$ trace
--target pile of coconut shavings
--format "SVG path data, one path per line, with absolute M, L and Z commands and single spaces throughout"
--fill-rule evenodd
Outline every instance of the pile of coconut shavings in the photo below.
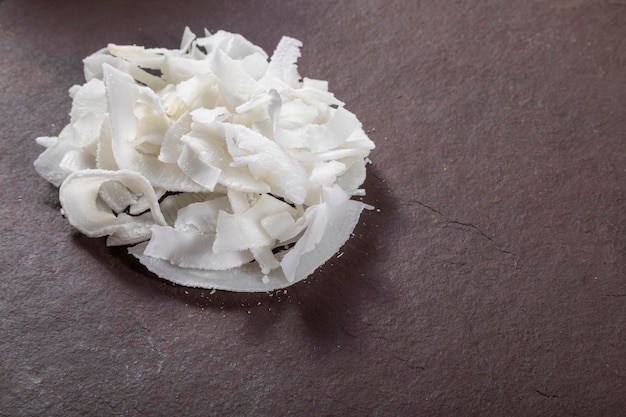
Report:
M 363 130 L 359 121 L 328 89 L 327 81 L 300 78 L 296 64 L 302 43 L 284 36 L 269 59 L 266 53 L 240 35 L 221 31 L 198 38 L 186 27 L 179 50 L 110 45 L 84 59 L 85 84 L 69 89 L 73 102 L 70 122 L 57 137 L 38 137 L 37 142 L 47 148 L 34 163 L 39 174 L 60 189 L 60 201 L 68 221 L 88 237 L 108 236 L 107 245 L 132 245 L 128 251 L 158 276 L 182 285 L 238 291 L 267 291 L 288 286 L 305 278 L 340 249 L 351 234 L 365 205 L 349 197 L 362 194 L 367 157 L 374 146 Z

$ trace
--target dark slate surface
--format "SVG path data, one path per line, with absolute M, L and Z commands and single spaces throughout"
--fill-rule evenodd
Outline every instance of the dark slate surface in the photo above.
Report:
M 619 1 L 550 0 L 538 1 L 412 1 L 276 2 L 236 1 L 106 2 L 5 0 L 0 7 L 0 177 L 2 181 L 0 260 L 0 416 L 206 415 L 453 416 L 621 416 L 626 408 L 626 3 Z M 38 135 L 56 135 L 69 118 L 68 87 L 82 81 L 81 58 L 110 42 L 176 47 L 185 24 L 199 32 L 205 27 L 239 32 L 270 52 L 283 34 L 304 41 L 300 74 L 329 80 L 331 89 L 357 114 L 378 145 L 366 184 L 367 201 L 381 210 L 366 213 L 342 257 L 329 262 L 310 279 L 282 293 L 246 295 L 174 287 L 151 276 L 118 251 L 76 233 L 59 214 L 57 190 L 38 177 L 31 164 L 42 149 L 33 142 Z

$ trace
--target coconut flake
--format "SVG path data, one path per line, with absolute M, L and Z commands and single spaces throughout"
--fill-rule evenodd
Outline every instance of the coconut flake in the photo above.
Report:
M 196 233 L 204 233 L 215 234 L 218 215 L 220 211 L 225 211 L 230 210 L 230 202 L 226 196 L 222 196 L 211 200 L 194 203 L 185 206 L 179 209 L 174 225 L 175 229 L 182 231 Z
M 270 78 L 281 80 L 291 87 L 296 88 L 299 82 L 299 76 L 296 63 L 300 55 L 300 50 L 302 43 L 298 40 L 284 35 L 279 42 L 271 58 L 267 71 L 267 76 Z
M 237 250 L 256 249 L 274 244 L 274 239 L 266 232 L 261 223 L 262 219 L 268 216 L 278 213 L 293 210 L 289 205 L 274 198 L 267 194 L 263 194 L 250 208 L 240 213 L 232 214 L 222 211 L 219 212 L 216 225 L 216 232 L 217 236 L 212 249 L 217 252 Z
M 367 158 L 374 146 L 357 119 L 329 90 L 327 81 L 299 77 L 297 63 L 302 45 L 298 40 L 283 36 L 269 60 L 267 53 L 241 36 L 223 31 L 198 37 L 186 27 L 178 50 L 111 44 L 84 59 L 85 84 L 68 89 L 73 101 L 69 123 L 57 137 L 45 136 L 36 139 L 45 149 L 34 164 L 39 175 L 60 188 L 59 195 L 63 212 L 73 226 L 90 237 L 107 236 L 107 245 L 135 245 L 128 249 L 152 272 L 177 284 L 235 291 L 265 291 L 285 287 L 305 278 L 337 252 L 350 236 L 366 204 L 349 199 L 362 193 Z
M 296 223 L 292 215 L 291 215 L 286 211 L 282 211 L 264 217 L 260 220 L 261 224 L 267 233 L 273 238 L 281 242 L 287 241 L 292 238 L 300 232 L 296 226 Z
M 152 225 L 152 237 L 144 251 L 144 255 L 154 258 L 166 260 L 170 263 L 184 268 L 205 269 L 220 271 L 238 267 L 252 260 L 253 256 L 247 251 L 233 251 L 216 253 L 210 250 L 215 239 L 215 234 L 193 233 L 178 230 L 168 226 Z
M 70 223 L 84 234 L 91 237 L 97 237 L 109 235 L 119 232 L 126 233 L 125 228 L 129 226 L 140 226 L 144 224 L 143 219 L 139 222 L 131 216 L 115 215 L 112 210 L 108 211 L 101 210 L 97 203 L 100 196 L 100 191 L 103 185 L 111 181 L 116 181 L 127 188 L 129 192 L 142 196 L 148 200 L 151 213 L 151 218 L 153 223 L 165 226 L 166 222 L 159 207 L 157 197 L 151 185 L 146 178 L 135 172 L 127 170 L 114 171 L 94 170 L 83 170 L 70 175 L 63 183 L 60 188 L 59 198 L 67 219 Z M 105 185 L 105 194 L 107 193 Z
M 301 204 L 304 200 L 306 193 L 307 175 L 303 167 L 299 164 L 273 141 L 243 126 L 233 125 L 227 125 L 227 132 L 232 134 L 238 148 L 248 152 L 248 154 L 233 156 L 233 166 L 239 166 L 246 165 L 254 178 L 266 182 L 271 188 L 272 192 L 282 196 L 296 204 Z

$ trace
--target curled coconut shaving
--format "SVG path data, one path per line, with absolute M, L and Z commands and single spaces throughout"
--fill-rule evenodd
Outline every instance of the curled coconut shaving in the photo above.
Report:
M 198 38 L 186 27 L 179 50 L 111 45 L 84 59 L 85 84 L 69 89 L 73 102 L 70 122 L 57 137 L 40 137 L 36 141 L 47 148 L 34 163 L 39 174 L 60 189 L 60 201 L 68 221 L 88 237 L 107 236 L 107 245 L 132 245 L 128 251 L 158 276 L 182 285 L 238 291 L 265 291 L 282 288 L 305 278 L 340 249 L 351 234 L 365 205 L 349 197 L 362 194 L 367 157 L 375 145 L 365 134 L 358 119 L 328 89 L 326 81 L 300 78 L 296 66 L 302 43 L 289 37 L 282 38 L 270 59 L 264 51 L 239 35 L 221 31 Z

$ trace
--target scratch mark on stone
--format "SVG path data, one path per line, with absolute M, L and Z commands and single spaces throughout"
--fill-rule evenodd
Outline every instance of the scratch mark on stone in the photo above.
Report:
M 496 250 L 507 255 L 516 256 L 512 251 L 498 247 L 494 239 L 477 226 L 471 223 L 448 219 L 442 212 L 429 205 L 417 200 L 407 200 L 399 202 L 399 205 L 416 205 L 434 213 L 443 219 L 444 227 L 448 227 L 464 231 L 468 231 L 473 230 L 481 236 L 493 243 L 496 244 Z M 517 265 L 517 260 L 513 266 L 515 270 L 522 270 Z
M 455 266 L 458 267 L 462 267 L 466 265 L 468 263 L 464 262 L 456 262 L 444 260 L 443 263 L 449 265 Z
M 547 398 L 561 398 L 557 395 L 553 395 L 547 394 L 533 387 L 533 390 L 542 396 L 546 397 Z
M 443 215 L 441 212 L 434 208 L 428 205 L 416 200 L 410 200 L 405 202 L 405 203 L 410 204 L 415 204 L 428 210 L 438 215 L 443 217 Z
M 447 225 L 454 225 L 466 227 L 475 230 L 480 235 L 492 242 L 494 241 L 494 240 L 479 228 L 475 225 L 471 223 L 467 223 L 461 222 L 454 220 L 446 220 L 445 223 Z M 463 228 L 459 228 L 459 230 L 463 230 Z

